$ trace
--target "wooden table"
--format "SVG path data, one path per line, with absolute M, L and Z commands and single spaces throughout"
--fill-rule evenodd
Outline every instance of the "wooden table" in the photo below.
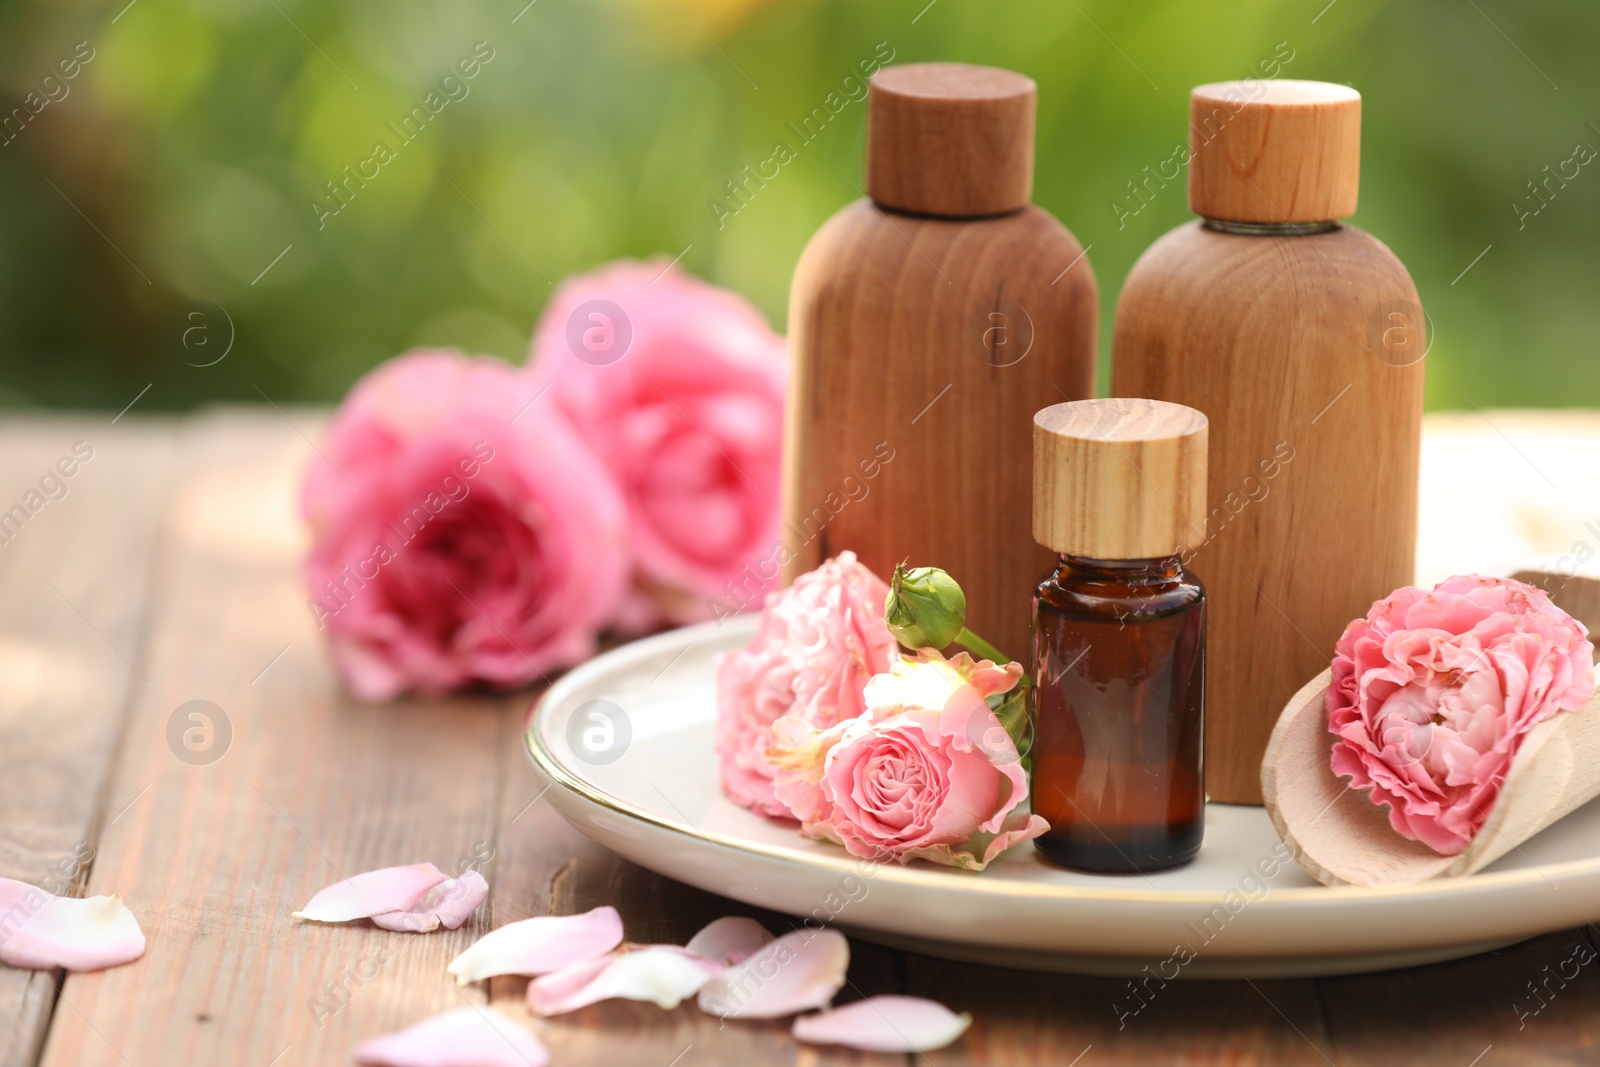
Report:
M 789 922 L 644 872 L 576 834 L 540 798 L 518 737 L 534 692 L 366 706 L 343 697 L 330 674 L 298 575 L 305 540 L 295 514 L 296 487 L 322 416 L 236 408 L 180 419 L 8 415 L 0 429 L 0 509 L 8 509 L 79 439 L 94 449 L 59 500 L 51 500 L 0 548 L 0 873 L 41 885 L 64 869 L 77 892 L 122 894 L 149 937 L 144 959 L 103 973 L 65 976 L 0 968 L 0 1063 L 235 1065 L 345 1064 L 356 1041 L 486 997 L 520 1016 L 523 981 L 510 979 L 459 991 L 445 977 L 445 963 L 489 928 L 532 915 L 618 905 L 632 940 L 679 942 L 715 915 L 752 913 L 777 931 Z M 1410 971 L 1322 980 L 1174 984 L 1120 1031 L 1114 1009 L 1125 983 L 962 965 L 855 942 L 848 996 L 897 991 L 929 995 L 976 1016 L 968 1037 L 927 1057 L 875 1056 L 795 1047 L 784 1023 L 720 1023 L 688 1006 L 671 1012 L 615 1001 L 535 1025 L 556 1063 L 665 1067 L 757 1063 L 1098 1064 L 1593 1064 L 1600 1061 L 1600 965 L 1585 967 L 1519 1028 L 1518 1010 L 1578 944 L 1600 942 L 1593 928 L 1544 937 L 1471 960 Z M 366 926 L 304 927 L 289 914 L 322 886 L 368 868 L 429 860 L 450 871 L 485 856 L 492 901 L 464 929 L 417 937 Z M 224 750 L 219 719 L 210 761 L 181 762 L 169 743 L 169 720 L 191 699 L 217 704 L 232 735 Z M 1435 419 L 1430 440 L 1524 441 L 1547 417 L 1496 413 Z M 1579 428 L 1591 473 L 1600 450 L 1600 420 L 1585 415 Z

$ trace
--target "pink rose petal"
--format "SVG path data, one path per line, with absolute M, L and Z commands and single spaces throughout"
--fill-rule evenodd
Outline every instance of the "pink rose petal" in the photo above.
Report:
M 415 910 L 389 912 L 370 917 L 373 924 L 383 929 L 398 932 L 427 933 L 436 930 L 440 925 L 437 915 L 430 909 L 420 906 Z
M 567 1013 L 603 1000 L 616 998 L 652 1002 L 665 1009 L 675 1008 L 684 1000 L 696 994 L 708 982 L 724 974 L 725 965 L 674 945 L 650 945 L 627 951 L 609 954 L 533 980 L 527 990 L 528 1007 L 537 1015 L 546 1016 Z
M 535 917 L 503 926 L 482 937 L 450 963 L 448 971 L 462 985 L 500 975 L 513 974 L 534 976 L 561 970 L 594 958 L 615 948 L 622 941 L 623 929 L 620 914 L 611 906 L 601 906 L 580 915 Z
M 140 957 L 145 949 L 145 938 L 133 914 L 116 895 L 81 898 L 57 897 L 26 883 L 0 878 L 0 962 L 17 968 L 36 969 L 64 968 L 71 971 L 93 971 L 127 963 Z
M 802 928 L 780 937 L 703 987 L 697 1000 L 702 1011 L 722 1017 L 772 1018 L 790 1015 L 826 1005 L 844 984 L 849 961 L 849 946 L 845 936 L 831 929 Z
M 685 947 L 687 951 L 721 962 L 724 966 L 742 963 L 758 950 L 775 939 L 773 935 L 755 920 L 737 916 L 726 916 L 713 921 L 694 935 Z
M 487 882 L 479 872 L 471 870 L 466 872 L 458 879 L 447 881 L 444 885 L 454 885 L 454 889 L 443 891 L 436 913 L 442 926 L 448 929 L 458 929 L 487 898 L 489 887 Z
M 381 913 L 371 917 L 373 924 L 388 930 L 415 932 L 428 932 L 442 926 L 448 929 L 458 929 L 487 897 L 489 887 L 482 875 L 474 870 L 468 870 L 458 879 L 447 879 L 430 889 L 411 910 Z
M 429 890 L 447 879 L 431 862 L 413 865 L 384 868 L 355 875 L 319 891 L 302 910 L 292 913 L 298 919 L 323 922 L 341 922 L 370 917 L 388 912 L 407 911 L 414 907 Z
M 981 871 L 1002 853 L 1013 846 L 1040 836 L 1050 828 L 1048 822 L 1040 816 L 1018 812 L 1009 815 L 1000 832 L 993 835 L 975 834 L 966 847 L 957 849 L 947 845 L 937 844 L 904 852 L 904 858 L 924 859 L 929 861 L 973 871 Z
M 884 995 L 869 998 L 832 1010 L 796 1018 L 792 1032 L 796 1040 L 819 1044 L 836 1044 L 867 1051 L 890 1052 L 925 1052 L 943 1048 L 957 1040 L 972 1022 L 970 1014 L 957 1014 L 935 1001 L 910 996 Z
M 545 1067 L 549 1062 L 548 1053 L 529 1029 L 490 1008 L 466 1007 L 443 1012 L 397 1032 L 363 1041 L 355 1051 L 357 1062 L 374 1067 Z

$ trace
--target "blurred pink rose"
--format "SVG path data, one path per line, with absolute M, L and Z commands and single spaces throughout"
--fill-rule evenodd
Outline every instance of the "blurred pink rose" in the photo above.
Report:
M 728 596 L 728 582 L 762 585 L 776 578 L 776 563 L 770 559 L 779 543 L 780 454 L 787 365 L 785 341 L 744 298 L 658 263 L 620 261 L 562 282 L 539 321 L 530 358 L 531 374 L 612 471 L 626 501 L 638 582 L 620 625 L 638 631 L 666 619 L 680 624 L 709 617 L 709 600 Z
M 774 793 L 801 821 L 804 835 L 836 841 L 857 857 L 904 862 L 918 858 L 979 871 L 1008 847 L 1042 834 L 1049 827 L 1043 818 L 1017 810 L 1028 796 L 1028 783 L 1015 747 L 985 698 L 1010 691 L 1022 676 L 1021 664 L 974 661 L 965 651 L 948 660 L 935 650 L 925 649 L 914 659 L 900 661 L 866 685 L 866 714 L 822 731 L 800 718 L 783 718 L 772 729 L 774 741 L 766 754 L 776 769 Z
M 1471 575 L 1452 577 L 1429 592 L 1406 586 L 1374 605 L 1367 617 L 1350 623 L 1337 644 L 1326 702 L 1330 731 L 1340 738 L 1333 744 L 1332 769 L 1389 810 L 1391 824 L 1398 833 L 1448 855 L 1464 849 L 1489 815 L 1517 749 L 1532 727 L 1561 711 L 1579 708 L 1593 697 L 1593 653 L 1583 626 L 1554 605 L 1541 589 L 1510 579 Z
M 733 800 L 766 815 L 789 816 L 789 811 L 772 793 L 772 768 L 765 758 L 773 722 L 790 715 L 822 729 L 858 715 L 865 709 L 864 688 L 873 675 L 887 671 L 897 657 L 898 645 L 884 621 L 885 583 L 847 551 L 800 578 L 788 589 L 768 594 L 758 631 L 744 649 L 720 655 L 717 666 L 718 708 L 717 741 L 723 788 Z
M 358 381 L 336 414 L 303 485 L 302 509 L 313 530 L 313 544 L 305 567 L 312 610 L 327 633 L 334 664 L 353 693 L 380 701 L 410 689 L 436 695 L 478 680 L 501 686 L 521 685 L 592 654 L 597 632 L 617 610 L 628 580 L 624 507 L 608 473 L 549 401 L 529 404 L 538 392 L 525 375 L 496 360 L 439 351 L 414 351 L 390 361 Z

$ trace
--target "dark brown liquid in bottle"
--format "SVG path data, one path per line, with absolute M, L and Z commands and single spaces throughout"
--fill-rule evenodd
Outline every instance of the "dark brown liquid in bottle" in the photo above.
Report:
M 1199 581 L 1182 570 L 1178 558 L 1102 562 L 1063 555 L 1060 565 L 1040 583 L 1034 597 L 1034 669 L 1032 810 L 1050 822 L 1051 830 L 1033 843 L 1046 857 L 1067 867 L 1100 872 L 1136 873 L 1184 864 L 1199 850 L 1204 828 L 1203 733 L 1205 591 Z

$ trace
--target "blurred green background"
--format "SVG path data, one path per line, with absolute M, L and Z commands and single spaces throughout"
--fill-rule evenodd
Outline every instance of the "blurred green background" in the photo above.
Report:
M 1196 83 L 1244 76 L 1290 54 L 1279 76 L 1349 82 L 1365 95 L 1360 225 L 1384 239 L 1409 266 L 1436 327 L 1427 387 L 1430 407 L 1598 404 L 1600 167 L 1571 162 L 1600 144 L 1600 9 L 1591 2 L 1300 0 L 1234 2 L 739 0 L 307 0 L 13 0 L 0 11 L 0 93 L 9 118 L 0 145 L 0 404 L 121 407 L 150 383 L 139 410 L 184 408 L 208 400 L 334 401 L 366 369 L 411 345 L 452 345 L 520 360 L 553 280 L 616 257 L 662 255 L 751 298 L 783 329 L 789 276 L 806 239 L 825 218 L 859 194 L 864 107 L 851 101 L 805 146 L 789 131 L 885 42 L 897 62 L 942 59 L 1010 66 L 1040 83 L 1036 198 L 1087 243 L 1102 290 L 1102 391 L 1112 311 L 1122 278 L 1152 239 L 1189 218 L 1180 178 L 1139 212 L 1126 186 L 1185 139 L 1187 89 Z M 798 155 L 733 215 L 724 185 L 783 139 Z M 326 184 L 367 160 L 380 139 L 396 152 L 335 217 Z M 446 102 L 409 144 L 389 129 L 433 92 Z M 471 78 L 439 85 L 475 49 L 490 57 Z M 1572 177 L 1535 200 L 1530 185 L 1564 169 Z

